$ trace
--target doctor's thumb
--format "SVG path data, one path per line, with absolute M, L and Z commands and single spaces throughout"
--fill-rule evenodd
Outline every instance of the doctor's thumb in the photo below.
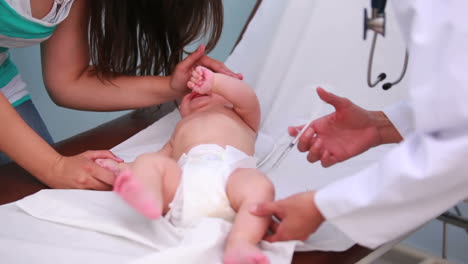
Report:
M 340 97 L 332 93 L 327 91 L 324 89 L 320 87 L 317 88 L 317 93 L 320 98 L 325 102 L 331 105 L 336 109 L 340 108 L 346 104 L 347 99 L 342 97 Z
M 262 203 L 251 206 L 249 209 L 249 212 L 254 215 L 262 217 L 271 216 L 275 213 L 276 210 L 275 209 L 274 203 Z

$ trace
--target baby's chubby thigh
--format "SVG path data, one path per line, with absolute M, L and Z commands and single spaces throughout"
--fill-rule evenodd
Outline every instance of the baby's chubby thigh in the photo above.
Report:
M 181 176 L 181 169 L 176 161 L 170 157 L 164 155 L 160 153 L 147 153 L 142 155 L 141 155 L 133 162 L 129 164 L 129 168 L 136 178 L 148 189 L 153 192 L 161 194 L 163 203 L 163 214 L 167 213 L 169 204 L 173 199 L 180 182 Z
M 258 203 L 274 200 L 275 194 L 274 185 L 267 176 L 260 171 L 254 168 L 238 168 L 232 172 L 228 179 L 226 189 L 228 198 L 233 209 L 238 212 L 241 206 L 244 207 L 257 204 Z

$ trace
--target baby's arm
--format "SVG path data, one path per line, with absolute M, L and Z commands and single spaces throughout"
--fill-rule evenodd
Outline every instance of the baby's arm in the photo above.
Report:
M 251 87 L 245 82 L 220 73 L 215 73 L 204 67 L 198 66 L 192 74 L 192 78 L 188 85 L 192 89 L 199 93 L 205 94 L 212 92 L 220 95 L 233 104 L 234 111 L 256 132 L 258 131 L 260 120 L 260 105 L 257 96 Z
M 215 79 L 213 88 L 213 92 L 218 94 L 222 96 L 227 100 L 233 104 L 234 109 L 245 122 L 256 132 L 257 132 L 259 128 L 260 118 L 260 105 L 257 97 L 255 93 L 251 87 L 245 82 L 220 73 L 215 73 Z
M 173 148 L 172 143 L 172 138 L 157 152 L 163 155 L 168 157 L 172 157 Z

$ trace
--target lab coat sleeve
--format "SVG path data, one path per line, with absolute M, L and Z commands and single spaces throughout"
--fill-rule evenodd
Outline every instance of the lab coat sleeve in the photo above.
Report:
M 412 109 L 410 104 L 406 101 L 401 101 L 388 107 L 383 110 L 384 113 L 389 119 L 403 138 L 405 138 L 410 135 L 410 133 L 414 131 L 414 126 Z
M 414 130 L 403 141 L 378 162 L 365 170 L 337 181 L 317 191 L 315 201 L 325 218 L 359 244 L 373 248 L 411 231 L 440 214 L 468 196 L 468 58 L 468 25 L 465 14 L 468 9 L 468 1 L 463 0 L 445 1 L 430 0 L 421 1 L 395 0 L 396 9 L 404 23 L 411 59 L 408 71 L 409 103 L 413 112 Z

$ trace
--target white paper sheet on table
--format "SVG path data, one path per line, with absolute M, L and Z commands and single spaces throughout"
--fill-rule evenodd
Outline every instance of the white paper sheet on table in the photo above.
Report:
M 208 219 L 192 230 L 178 230 L 162 220 L 151 222 L 141 217 L 112 193 L 74 190 L 45 190 L 18 202 L 0 207 L 0 257 L 4 263 L 67 263 L 220 263 L 223 243 L 230 224 L 218 219 Z M 330 108 L 318 109 L 319 102 L 313 89 L 319 84 L 329 84 L 324 86 L 361 104 L 369 101 L 381 106 L 387 103 L 383 97 L 372 97 L 373 93 L 369 92 L 364 96 L 350 93 L 350 86 L 364 85 L 351 78 L 344 78 L 338 72 L 343 63 L 340 49 L 329 47 L 338 58 L 326 58 L 336 69 L 317 68 L 306 70 L 310 66 L 328 65 L 317 55 L 324 52 L 322 45 L 335 45 L 326 40 L 326 36 L 345 34 L 345 39 L 340 43 L 349 42 L 348 35 L 352 27 L 343 27 L 339 33 L 336 26 L 319 23 L 324 16 L 332 16 L 334 1 L 322 0 L 318 1 L 302 0 L 289 1 L 277 0 L 264 0 L 244 37 L 227 62 L 228 66 L 244 74 L 246 80 L 255 88 L 262 106 L 262 125 L 256 152 L 262 158 L 271 148 L 272 142 L 283 147 L 288 138 L 284 136 L 287 125 L 303 123 L 315 112 L 316 116 L 329 112 Z M 366 153 L 345 163 L 324 170 L 319 164 L 309 164 L 301 153 L 294 148 L 278 168 L 267 172 L 277 188 L 277 199 L 293 193 L 320 187 L 340 177 L 348 175 L 366 166 L 387 151 L 381 148 Z M 138 154 L 158 150 L 168 139 L 179 117 L 175 111 L 112 150 L 127 161 L 133 160 Z M 332 226 L 326 223 L 303 245 L 297 246 L 297 250 L 321 250 L 340 251 L 349 248 L 353 243 Z M 295 246 L 295 242 L 262 243 L 261 247 L 274 263 L 289 263 Z M 365 66 L 358 63 L 347 70 L 358 76 L 364 74 Z M 355 62 L 364 61 L 358 49 L 354 54 L 356 58 Z M 396 98 L 391 90 L 386 98 Z M 315 12 L 316 6 L 320 6 L 321 12 Z M 341 5 L 354 5 L 340 1 Z M 318 39 L 327 44 L 317 43 Z

